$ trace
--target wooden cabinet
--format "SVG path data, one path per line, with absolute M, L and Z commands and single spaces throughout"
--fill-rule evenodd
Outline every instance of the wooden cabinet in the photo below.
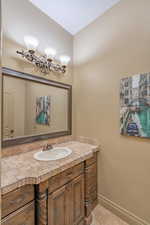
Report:
M 24 186 L 15 190 L 4 195 L 2 195 L 2 225 L 35 225 L 35 213 L 34 190 L 34 186 L 32 185 L 26 185 Z
M 48 196 L 48 225 L 78 225 L 81 220 L 84 219 L 84 175 L 80 175 L 80 176 L 76 178 L 72 181 L 60 188 L 59 189 Z
M 95 152 L 94 156 L 84 162 L 66 170 L 63 172 L 51 178 L 44 183 L 38 185 L 37 199 L 38 205 L 38 216 L 37 225 L 90 225 L 92 220 L 91 213 L 97 203 L 97 155 Z M 47 214 L 45 208 L 45 207 L 47 207 Z
M 71 184 L 72 188 L 72 199 L 71 197 L 72 204 L 72 206 L 73 204 L 72 209 L 70 213 L 72 212 L 73 216 L 72 215 L 73 220 L 72 218 L 72 224 L 74 225 L 78 225 L 80 221 L 84 218 L 84 175 L 82 175 L 73 180 Z
M 17 188 L 17 189 L 4 195 L 2 195 L 2 218 L 6 217 L 6 216 L 20 208 L 28 203 L 33 200 L 34 200 L 34 186 L 32 185 L 26 185 L 20 188 Z
M 90 225 L 92 218 L 91 213 L 97 203 L 97 154 L 95 153 L 93 157 L 77 165 L 66 170 L 35 186 L 31 185 L 26 185 L 11 192 L 2 196 L 2 225 Z
M 91 222 L 92 218 L 91 213 L 97 204 L 97 153 L 94 153 L 94 156 L 89 159 L 85 161 L 85 225 L 87 225 L 91 224 Z
M 48 225 L 71 225 L 71 217 L 70 213 L 71 207 L 70 208 L 71 193 L 71 187 L 70 185 L 66 185 L 51 194 L 48 197 Z
M 34 210 L 35 211 L 34 205 L 35 205 L 33 201 L 32 203 L 28 204 L 20 209 L 14 212 L 6 217 L 2 220 L 2 225 L 35 225 L 35 219 L 34 212 L 35 214 Z
M 97 167 L 96 163 L 93 163 L 93 164 L 86 168 L 85 169 L 85 180 L 86 184 L 85 189 L 85 203 L 86 211 L 86 215 L 89 216 L 89 215 L 97 203 Z
M 80 175 L 84 173 L 84 163 L 85 162 L 81 163 L 62 172 L 55 176 L 50 178 L 49 181 L 49 183 L 48 192 L 51 193 L 56 190 L 60 187 L 64 185 Z

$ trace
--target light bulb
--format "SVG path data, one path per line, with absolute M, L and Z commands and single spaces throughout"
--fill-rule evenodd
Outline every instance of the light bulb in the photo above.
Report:
M 56 50 L 52 48 L 46 48 L 45 51 L 45 53 L 48 59 L 53 59 L 54 58 L 56 54 Z
M 35 51 L 39 44 L 39 42 L 35 37 L 31 36 L 25 36 L 24 39 L 24 41 L 28 50 L 32 50 Z
M 71 60 L 69 56 L 63 55 L 61 57 L 60 55 L 60 60 L 62 65 L 65 66 L 69 63 L 70 59 Z

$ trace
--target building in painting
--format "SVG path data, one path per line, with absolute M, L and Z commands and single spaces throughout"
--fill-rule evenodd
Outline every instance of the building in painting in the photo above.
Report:
M 145 104 L 149 105 L 150 107 L 150 73 L 144 73 L 146 74 L 141 74 L 140 77 L 140 82 L 139 86 L 140 92 L 139 90 L 140 96 L 140 98 L 145 100 Z
M 150 73 L 146 73 L 144 74 L 134 75 L 133 77 L 129 77 L 125 78 L 122 79 L 120 85 L 120 103 L 122 107 L 138 106 L 143 105 L 149 105 L 150 107 Z
M 121 80 L 120 87 L 120 103 L 122 107 L 126 107 L 129 106 L 130 102 L 132 98 L 132 78 L 130 77 L 128 78 L 124 78 Z
M 145 73 L 143 74 L 138 74 L 128 78 L 124 78 L 121 80 L 120 87 L 120 102 L 121 106 L 120 111 L 120 132 L 127 135 L 134 136 L 146 137 L 150 137 L 150 73 Z

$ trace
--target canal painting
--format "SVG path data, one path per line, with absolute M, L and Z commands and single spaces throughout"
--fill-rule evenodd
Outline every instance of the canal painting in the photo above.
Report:
M 51 101 L 50 96 L 44 96 L 40 97 L 37 97 L 36 100 L 36 122 L 37 124 L 46 125 L 50 125 L 50 111 Z
M 150 73 L 145 73 L 143 74 L 138 74 L 131 77 L 129 77 L 121 79 L 120 86 L 120 133 L 125 135 L 141 137 L 150 138 Z

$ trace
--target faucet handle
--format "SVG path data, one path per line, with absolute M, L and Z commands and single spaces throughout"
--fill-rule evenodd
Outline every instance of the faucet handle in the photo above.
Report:
M 45 146 L 44 144 L 42 151 L 47 151 L 49 149 L 49 145 L 47 143 Z
M 46 148 L 48 149 L 52 149 L 53 148 L 52 144 L 47 144 Z
M 43 146 L 43 151 L 47 151 L 52 149 L 54 144 L 55 144 L 57 143 L 53 143 L 51 144 L 47 144 Z

